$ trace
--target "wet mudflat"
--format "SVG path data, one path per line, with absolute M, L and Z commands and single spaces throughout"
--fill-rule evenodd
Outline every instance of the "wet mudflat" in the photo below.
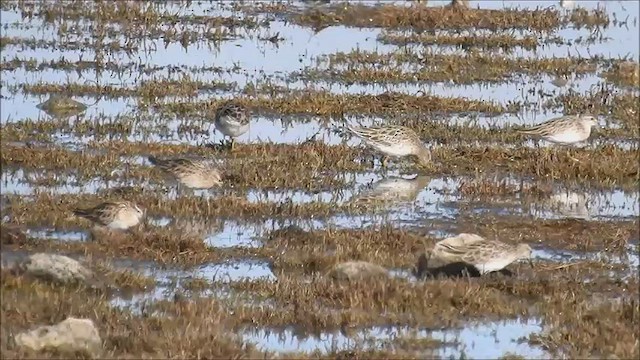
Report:
M 640 135 L 638 3 L 613 1 L 567 2 L 470 1 L 469 7 L 449 6 L 449 2 L 248 2 L 6 2 L 2 2 L 0 48 L 2 293 L 1 352 L 9 358 L 130 357 L 409 358 L 519 358 L 638 357 L 639 181 L 638 139 Z M 425 276 L 421 256 L 438 241 L 462 233 L 473 233 L 510 244 L 527 243 L 533 248 L 534 267 L 520 261 L 509 265 L 508 272 L 475 277 Z M 433 152 L 433 165 L 421 170 L 404 160 L 391 160 L 387 168 L 343 128 L 346 123 L 368 126 L 390 124 L 410 126 Z M 210 156 L 225 165 L 223 186 L 207 190 L 182 190 L 149 162 L 148 158 L 186 155 Z M 558 116 L 587 112 L 597 115 L 599 126 L 586 142 L 570 148 L 531 141 L 514 130 Z M 29 349 L 21 333 L 70 318 L 91 319 L 100 335 L 100 345 L 81 349 Z M 126 232 L 101 232 L 71 213 L 74 208 L 92 206 L 104 200 L 132 200 L 146 210 L 143 224 Z M 253 109 L 251 126 L 230 151 L 212 122 L 217 107 L 230 98 Z M 43 279 L 34 269 L 38 253 L 61 254 L 86 266 L 81 282 Z M 338 263 L 367 261 L 370 273 L 356 280 L 335 270 Z

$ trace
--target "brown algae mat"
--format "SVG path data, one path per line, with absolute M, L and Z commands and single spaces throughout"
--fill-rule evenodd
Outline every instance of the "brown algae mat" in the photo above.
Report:
M 509 149 L 488 145 L 483 146 L 461 145 L 456 148 L 439 147 L 433 150 L 435 162 L 431 169 L 422 170 L 427 172 L 441 175 L 468 175 L 480 172 L 491 173 L 497 171 L 520 175 L 567 181 L 580 184 L 635 189 L 640 175 L 637 165 L 637 151 L 609 145 L 597 149 L 581 148 L 528 148 L 522 147 Z M 340 182 L 331 179 L 331 174 L 348 171 L 365 171 L 371 168 L 369 164 L 354 162 L 363 156 L 362 148 L 350 148 L 342 145 L 334 146 L 317 143 L 302 146 L 303 152 L 298 145 L 247 145 L 239 147 L 238 155 L 246 159 L 240 164 L 231 159 L 227 172 L 238 187 L 270 187 L 275 186 L 307 188 L 312 190 L 323 189 Z M 134 143 L 130 146 L 118 144 L 119 149 L 98 155 L 61 149 L 45 149 L 3 146 L 1 156 L 2 166 L 20 166 L 27 169 L 70 170 L 86 179 L 96 176 L 105 176 L 120 166 L 119 160 L 121 155 L 160 155 L 154 151 L 147 151 L 157 147 Z M 140 166 L 139 177 L 143 179 L 161 174 L 149 175 L 153 168 Z M 174 146 L 183 154 L 189 153 L 190 146 Z M 197 150 L 200 154 L 212 153 L 205 148 Z M 300 168 L 299 172 L 290 168 L 291 164 Z M 259 156 L 268 150 L 273 150 L 266 156 Z M 597 163 L 588 160 L 598 158 Z M 298 176 L 288 177 L 297 172 Z
M 466 319 L 476 316 L 520 316 L 540 311 L 552 317 L 553 325 L 548 332 L 531 340 L 552 350 L 557 345 L 575 356 L 596 348 L 604 354 L 612 352 L 625 356 L 636 356 L 638 351 L 633 346 L 617 347 L 589 345 L 585 348 L 576 344 L 593 344 L 587 339 L 592 331 L 631 341 L 638 321 L 637 304 L 624 300 L 619 304 L 593 304 L 588 300 L 606 284 L 585 284 L 568 268 L 530 282 L 490 279 L 478 281 L 438 280 L 412 285 L 403 280 L 345 285 L 328 280 L 319 279 L 311 283 L 284 276 L 276 283 L 234 283 L 233 287 L 273 297 L 280 308 L 277 312 L 265 307 L 234 306 L 230 309 L 210 297 L 190 300 L 161 301 L 151 307 L 150 311 L 161 311 L 168 316 L 134 316 L 110 306 L 102 294 L 80 288 L 53 286 L 2 272 L 3 310 L 3 334 L 29 329 L 32 323 L 58 322 L 70 315 L 86 317 L 97 322 L 104 341 L 104 355 L 112 357 L 162 357 L 209 356 L 214 357 L 265 356 L 250 346 L 243 345 L 240 339 L 229 334 L 233 330 L 248 324 L 278 327 L 294 323 L 305 329 L 349 329 L 354 327 L 400 321 L 409 324 L 451 325 L 459 320 L 462 313 Z M 3 354 L 21 357 L 37 355 L 15 348 L 10 338 L 3 337 L 2 346 Z M 569 335 L 574 341 L 569 348 L 553 339 L 565 329 L 573 329 Z M 609 283 L 607 297 L 624 290 Z M 60 358 L 82 354 L 54 353 L 46 356 Z M 556 294 L 573 293 L 571 300 Z M 413 310 L 408 318 L 405 310 L 408 306 Z M 337 305 L 341 310 L 330 310 Z
M 357 83 L 405 83 L 452 82 L 456 84 L 467 84 L 488 82 L 493 83 L 508 81 L 517 75 L 527 74 L 531 75 L 575 73 L 580 74 L 594 73 L 599 65 L 611 66 L 612 61 L 595 58 L 590 59 L 578 58 L 529 58 L 509 57 L 472 50 L 463 55 L 457 54 L 433 54 L 418 50 L 401 49 L 391 53 L 384 53 L 356 50 L 349 53 L 337 53 L 326 56 L 324 60 L 330 65 L 327 70 L 310 69 L 300 73 L 300 77 L 306 80 L 330 80 L 334 82 Z M 409 65 L 419 68 L 414 71 L 402 69 Z
M 98 325 L 103 341 L 103 352 L 100 357 L 167 358 L 202 357 L 219 358 L 229 358 L 241 356 L 262 357 L 261 353 L 249 346 L 244 345 L 240 339 L 232 336 L 220 326 L 227 311 L 220 306 L 215 308 L 209 307 L 206 315 L 200 314 L 190 317 L 185 316 L 173 317 L 146 317 L 132 316 L 127 312 L 112 307 L 104 295 L 81 287 L 56 286 L 15 276 L 3 270 L 1 274 L 2 278 L 2 343 L 0 347 L 4 356 L 15 358 L 29 358 L 46 356 L 48 358 L 88 358 L 89 354 L 75 351 L 49 350 L 44 353 L 37 353 L 17 348 L 10 337 L 10 334 L 30 329 L 34 324 L 59 322 L 70 316 L 80 317 L 92 319 Z
M 342 25 L 358 27 L 407 28 L 417 31 L 440 29 L 450 29 L 454 30 L 469 29 L 488 29 L 492 30 L 519 29 L 526 29 L 536 31 L 552 31 L 571 23 L 577 26 L 592 27 L 609 25 L 608 16 L 602 11 L 587 11 L 583 9 L 577 9 L 565 16 L 558 11 L 553 9 L 523 10 L 508 9 L 510 10 L 465 9 L 446 7 L 428 7 L 423 4 L 415 4 L 411 6 L 401 6 L 386 4 L 375 6 L 342 3 L 324 8 L 311 8 L 290 18 L 297 24 L 311 26 L 317 29 L 334 25 Z

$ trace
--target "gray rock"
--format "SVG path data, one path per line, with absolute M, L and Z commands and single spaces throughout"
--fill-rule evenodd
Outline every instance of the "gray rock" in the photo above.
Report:
M 19 269 L 28 275 L 38 278 L 63 284 L 74 283 L 81 283 L 89 285 L 94 283 L 95 277 L 92 271 L 88 269 L 79 262 L 66 256 L 54 254 L 40 253 L 29 255 L 29 257 L 26 261 L 19 265 Z
M 93 355 L 98 355 L 102 347 L 102 343 L 99 333 L 92 320 L 88 319 L 69 318 L 55 325 L 49 326 L 41 326 L 33 330 L 15 335 L 15 342 L 17 346 L 27 348 L 36 351 L 48 348 L 53 349 L 71 351 L 86 351 Z
M 349 261 L 337 264 L 332 268 L 329 274 L 331 277 L 337 280 L 348 280 L 352 281 L 357 280 L 361 280 L 375 278 L 384 278 L 389 276 L 388 271 L 384 267 L 365 261 Z

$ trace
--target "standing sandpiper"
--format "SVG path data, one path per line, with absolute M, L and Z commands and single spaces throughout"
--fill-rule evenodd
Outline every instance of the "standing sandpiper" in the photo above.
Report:
M 233 150 L 235 142 L 235 138 L 240 136 L 248 131 L 250 126 L 250 112 L 245 106 L 229 101 L 220 106 L 215 113 L 215 118 L 214 122 L 216 129 L 223 133 L 224 136 L 229 136 L 231 139 L 231 149 Z
M 470 265 L 474 267 L 483 275 L 487 273 L 501 270 L 513 262 L 522 259 L 527 259 L 532 266 L 531 258 L 532 250 L 530 246 L 526 244 L 511 245 L 495 240 L 487 240 L 478 235 L 463 233 L 457 236 L 444 239 L 436 243 L 431 253 L 435 257 L 448 262 L 462 262 Z
M 597 118 L 587 115 L 569 115 L 567 116 L 557 117 L 537 125 L 530 128 L 518 130 L 518 132 L 534 136 L 553 143 L 567 145 L 584 141 L 588 139 L 591 133 L 591 128 L 598 125 Z
M 563 145 L 570 145 L 587 140 L 591 134 L 592 127 L 598 126 L 597 118 L 589 115 L 569 115 L 551 119 L 545 122 L 529 128 L 517 130 L 520 133 L 533 136 L 540 139 L 556 144 Z M 580 161 L 570 156 L 568 156 L 575 161 Z

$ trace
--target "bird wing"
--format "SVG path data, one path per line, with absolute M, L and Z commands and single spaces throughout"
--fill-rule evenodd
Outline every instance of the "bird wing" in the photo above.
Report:
M 438 243 L 435 245 L 439 247 L 444 250 L 448 254 L 449 254 L 457 256 L 461 256 L 468 252 L 468 246 L 462 245 L 458 245 L 458 246 L 450 244 L 444 243 Z
M 516 130 L 519 132 L 525 134 L 530 134 L 537 135 L 546 136 L 553 132 L 561 129 L 565 129 L 573 125 L 573 117 L 564 116 L 562 117 L 554 118 L 543 123 L 528 128 Z
M 182 170 L 188 169 L 193 162 L 191 160 L 183 158 L 161 159 L 154 158 L 152 161 L 150 157 L 150 162 L 163 170 L 171 172 L 178 170 Z
M 390 146 L 394 145 L 394 139 L 397 139 L 398 129 L 394 127 L 351 127 L 347 127 L 352 133 L 366 142 L 374 143 L 379 145 L 386 146 Z
M 103 218 L 105 214 L 106 214 L 115 206 L 119 206 L 119 204 L 111 202 L 104 202 L 92 208 L 84 209 L 74 209 L 73 212 L 76 215 L 90 220 L 99 223 L 104 224 Z

